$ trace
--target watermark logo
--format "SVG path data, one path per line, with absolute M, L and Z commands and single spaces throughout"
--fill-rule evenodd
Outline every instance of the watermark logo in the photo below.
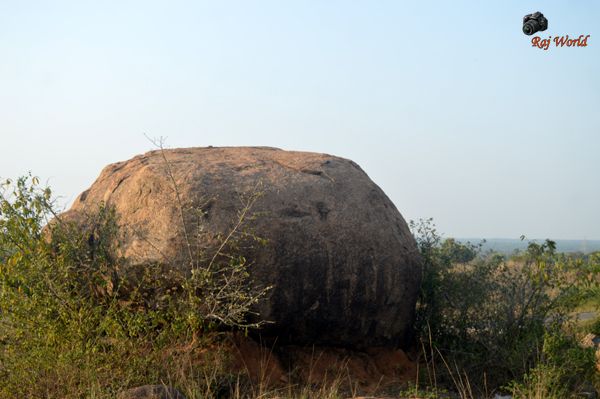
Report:
M 547 51 L 553 43 L 555 47 L 588 47 L 588 40 L 592 35 L 580 35 L 576 38 L 568 35 L 562 36 L 549 36 L 546 40 L 539 36 L 536 36 L 531 39 L 531 46 L 537 48 Z M 522 30 L 524 34 L 530 36 L 538 32 L 545 31 L 548 29 L 548 20 L 543 13 L 538 11 L 524 16 Z
M 525 15 L 523 18 L 523 25 L 522 29 L 524 34 L 531 35 L 539 31 L 545 31 L 548 27 L 548 21 L 546 17 L 541 13 L 540 11 Z
M 532 47 L 536 47 L 543 50 L 548 50 L 553 43 L 555 47 L 588 47 L 588 40 L 592 35 L 581 35 L 577 38 L 572 38 L 568 35 L 564 36 L 557 36 L 553 38 L 550 35 L 547 39 L 543 39 L 538 36 L 533 37 L 531 41 Z

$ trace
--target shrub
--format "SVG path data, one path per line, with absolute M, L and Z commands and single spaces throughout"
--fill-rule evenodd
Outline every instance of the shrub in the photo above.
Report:
M 206 251 L 214 246 L 205 246 L 202 253 L 198 252 L 191 269 L 171 264 L 150 264 L 133 268 L 118 253 L 122 234 L 114 208 L 102 206 L 82 223 L 76 225 L 62 221 L 55 213 L 49 188 L 41 188 L 36 178 L 27 175 L 13 182 L 8 179 L 0 188 L 0 382 L 0 397 L 112 397 L 121 388 L 137 384 L 162 382 L 189 383 L 186 378 L 193 374 L 194 381 L 207 378 L 218 379 L 225 359 L 219 359 L 219 351 L 202 355 L 210 364 L 211 372 L 196 363 L 192 368 L 192 354 L 204 353 L 207 348 L 219 348 L 213 332 L 216 325 L 249 328 L 257 325 L 245 319 L 252 305 L 264 295 L 266 289 L 257 289 L 247 282 L 249 262 L 234 251 L 240 243 L 235 234 L 226 234 L 227 240 L 214 239 L 210 242 L 218 243 L 217 251 L 206 257 Z M 256 196 L 252 196 L 235 225 L 236 231 L 241 232 Z
M 529 370 L 519 381 L 514 381 L 507 385 L 507 389 L 514 398 L 561 399 L 578 395 L 583 389 L 589 389 L 591 382 L 594 378 L 595 370 L 595 356 L 593 348 L 582 348 L 574 337 L 555 331 L 546 333 L 543 342 L 542 352 L 536 365 Z
M 526 375 L 538 363 L 549 333 L 562 335 L 570 312 L 582 298 L 579 275 L 581 265 L 577 260 L 555 253 L 555 243 L 549 240 L 542 244 L 530 243 L 527 250 L 508 259 L 496 253 L 482 253 L 480 245 L 464 244 L 451 239 L 442 240 L 430 219 L 410 223 L 424 260 L 423 283 L 417 310 L 417 331 L 426 343 L 436 349 L 429 352 L 439 354 L 457 369 L 467 374 L 473 383 L 493 389 Z

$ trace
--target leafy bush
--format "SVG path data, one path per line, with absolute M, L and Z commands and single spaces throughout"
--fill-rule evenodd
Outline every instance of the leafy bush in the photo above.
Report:
M 549 240 L 542 244 L 530 243 L 527 250 L 508 259 L 496 253 L 482 253 L 480 246 L 460 243 L 452 239 L 442 240 L 430 219 L 410 224 L 424 259 L 423 286 L 417 309 L 417 331 L 425 342 L 433 348 L 429 355 L 437 353 L 458 370 L 471 378 L 471 382 L 489 389 L 498 388 L 513 380 L 519 380 L 538 364 L 545 345 L 549 345 L 549 333 L 552 337 L 564 335 L 569 313 L 582 300 L 581 279 L 581 264 L 579 260 L 555 253 L 555 243 Z
M 593 348 L 582 348 L 574 337 L 559 332 L 550 332 L 545 335 L 541 354 L 536 365 L 532 368 L 518 381 L 511 382 L 507 388 L 513 397 L 520 398 L 561 399 L 572 397 L 578 394 L 584 389 L 589 389 L 590 383 L 594 378 L 595 368 L 595 356 Z
M 250 329 L 257 324 L 245 320 L 251 307 L 266 292 L 248 283 L 248 261 L 232 252 L 238 244 L 235 234 L 227 234 L 227 240 L 218 241 L 217 251 L 204 262 L 195 257 L 192 270 L 170 264 L 152 264 L 134 267 L 118 255 L 121 232 L 115 210 L 103 205 L 82 223 L 72 224 L 61 220 L 55 213 L 49 188 L 40 188 L 38 179 L 28 176 L 14 182 L 7 180 L 0 189 L 0 382 L 0 397 L 112 397 L 121 388 L 144 383 L 206 381 L 207 375 L 216 378 L 226 359 L 219 359 L 219 350 L 207 355 L 206 348 L 217 348 L 219 344 L 212 339 L 216 324 Z M 233 223 L 240 232 L 253 202 L 248 202 L 241 218 Z M 207 366 L 192 365 L 192 354 L 199 354 L 207 360 Z M 186 380 L 190 373 L 196 373 L 191 380 Z

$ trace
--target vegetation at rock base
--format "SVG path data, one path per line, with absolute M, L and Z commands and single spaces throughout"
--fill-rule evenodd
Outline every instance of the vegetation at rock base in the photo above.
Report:
M 188 273 L 179 268 L 162 264 L 138 266 L 134 269 L 118 254 L 119 232 L 117 215 L 111 208 L 103 206 L 83 223 L 87 228 L 61 221 L 54 211 L 49 188 L 40 188 L 37 179 L 29 176 L 4 183 L 0 195 L 0 345 L 0 397 L 62 397 L 112 397 L 118 390 L 147 381 L 201 381 L 207 392 L 224 383 L 220 370 L 226 362 L 218 348 L 222 344 L 215 329 L 217 325 L 243 329 L 257 326 L 246 319 L 252 305 L 264 295 L 266 289 L 257 289 L 247 282 L 249 264 L 244 258 L 234 256 L 227 249 L 235 246 L 235 237 L 220 241 L 217 251 L 208 256 L 203 252 L 194 255 L 194 268 Z M 192 367 L 192 360 L 201 354 L 205 366 Z
M 120 254 L 118 216 L 111 207 L 103 206 L 79 227 L 56 218 L 50 190 L 40 186 L 36 178 L 29 176 L 3 183 L 0 197 L 0 398 L 112 398 L 121 390 L 139 385 L 161 383 L 175 386 L 189 398 L 262 397 L 345 398 L 357 392 L 344 390 L 341 376 L 328 386 L 291 386 L 274 390 L 231 371 L 226 336 L 215 327 L 225 325 L 243 329 L 257 327 L 244 316 L 265 293 L 264 289 L 250 289 L 246 281 L 251 263 L 235 254 L 236 242 L 217 248 L 223 256 L 207 256 L 208 246 L 190 259 L 215 259 L 210 268 L 198 260 L 193 273 L 184 273 L 168 264 L 156 264 L 132 269 Z M 423 282 L 415 326 L 421 373 L 417 380 L 388 393 L 398 397 L 490 397 L 497 392 L 510 393 L 516 398 L 572 398 L 597 383 L 595 349 L 582 346 L 580 337 L 588 331 L 600 333 L 599 321 L 581 326 L 572 316 L 584 304 L 598 305 L 600 294 L 597 276 L 600 269 L 600 253 L 578 256 L 556 253 L 553 242 L 531 243 L 527 250 L 508 258 L 498 254 L 481 252 L 481 247 L 441 238 L 430 220 L 411 224 L 424 261 Z

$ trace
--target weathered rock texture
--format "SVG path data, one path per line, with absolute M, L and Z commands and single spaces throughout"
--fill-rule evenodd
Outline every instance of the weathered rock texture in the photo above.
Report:
M 75 216 L 83 211 L 92 212 L 101 201 L 113 205 L 120 215 L 121 224 L 136 232 L 123 242 L 123 251 L 134 263 L 176 258 L 181 255 L 181 220 L 173 186 L 168 173 L 169 166 L 176 182 L 184 208 L 203 207 L 205 228 L 214 232 L 227 232 L 240 209 L 240 197 L 258 189 L 263 193 L 253 209 L 261 215 L 252 222 L 252 228 L 269 242 L 258 251 L 249 250 L 248 256 L 253 262 L 250 275 L 256 283 L 274 287 L 258 309 L 262 318 L 274 322 L 261 331 L 264 337 L 278 337 L 279 342 L 359 347 L 403 344 L 412 322 L 421 273 L 417 248 L 404 220 L 394 205 L 377 185 L 353 161 L 325 154 L 286 151 L 263 147 L 210 148 L 166 149 L 167 167 L 160 151 L 153 151 L 106 167 L 91 188 L 80 195 L 66 215 Z M 195 220 L 187 210 L 185 217 L 191 230 Z

